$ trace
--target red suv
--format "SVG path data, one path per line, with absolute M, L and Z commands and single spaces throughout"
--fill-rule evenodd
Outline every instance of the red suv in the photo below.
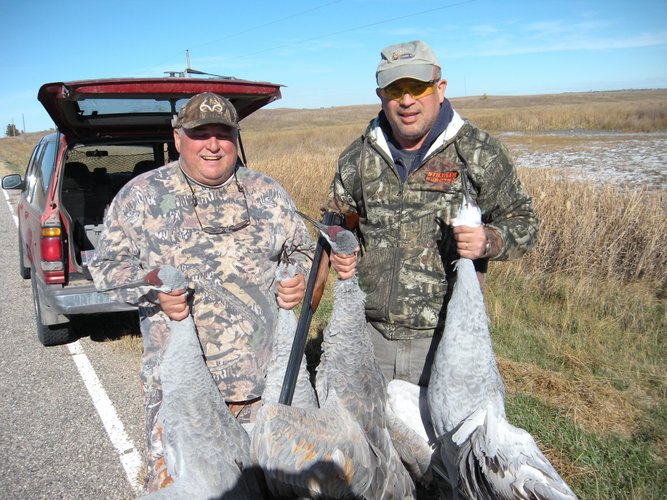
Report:
M 34 148 L 23 179 L 17 173 L 2 178 L 2 188 L 21 190 L 18 205 L 19 233 L 19 270 L 22 277 L 31 279 L 38 337 L 44 345 L 62 344 L 73 340 L 68 318 L 72 315 L 133 310 L 133 305 L 113 301 L 106 293 L 96 291 L 86 266 L 96 246 L 107 207 L 120 188 L 134 176 L 177 158 L 172 135 L 171 119 L 190 96 L 206 91 L 226 96 L 235 106 L 241 119 L 268 103 L 280 98 L 280 84 L 233 79 L 160 78 L 156 79 L 117 79 L 48 83 L 39 88 L 38 97 L 59 130 L 42 138 Z

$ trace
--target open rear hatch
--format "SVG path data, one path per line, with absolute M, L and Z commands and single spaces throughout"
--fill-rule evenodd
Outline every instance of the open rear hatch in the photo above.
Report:
M 203 92 L 211 92 L 225 96 L 234 104 L 241 119 L 267 104 L 281 97 L 280 84 L 242 80 L 231 78 L 218 79 L 178 78 L 124 78 L 50 83 L 42 85 L 38 93 L 38 98 L 60 131 L 64 133 L 69 144 L 97 139 L 139 136 L 146 138 L 150 136 L 161 137 L 171 132 L 171 119 L 191 96 Z
M 144 163 L 148 169 L 162 165 L 174 152 L 171 119 L 189 98 L 201 92 L 212 92 L 226 97 L 234 104 L 241 119 L 267 104 L 280 98 L 280 84 L 224 78 L 219 79 L 173 78 L 129 78 L 46 83 L 39 89 L 38 98 L 66 139 L 67 147 L 64 163 L 58 171 L 59 179 L 59 199 L 68 230 L 70 270 L 88 277 L 87 262 L 96 247 L 106 210 L 114 196 L 126 182 L 143 171 Z

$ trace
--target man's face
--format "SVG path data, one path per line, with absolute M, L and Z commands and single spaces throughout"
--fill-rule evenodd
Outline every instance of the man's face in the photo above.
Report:
M 419 148 L 435 122 L 444 98 L 446 80 L 440 80 L 432 84 L 434 91 L 423 97 L 416 98 L 407 90 L 401 94 L 401 89 L 411 89 L 414 85 L 423 87 L 424 83 L 410 79 L 401 79 L 391 84 L 400 96 L 394 99 L 383 97 L 383 90 L 378 88 L 376 92 L 382 103 L 382 108 L 391 126 L 394 138 L 404 150 L 413 150 Z
M 184 129 L 174 130 L 175 147 L 180 154 L 180 161 L 181 167 L 186 174 L 196 181 L 205 185 L 216 186 L 224 182 L 232 175 L 237 159 L 237 130 L 218 124 L 207 124 L 188 130 Z

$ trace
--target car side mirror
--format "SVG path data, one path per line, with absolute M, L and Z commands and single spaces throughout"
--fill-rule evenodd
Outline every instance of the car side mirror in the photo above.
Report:
M 2 188 L 7 190 L 14 189 L 24 189 L 25 185 L 24 181 L 20 178 L 22 177 L 18 174 L 11 174 L 3 177 L 1 182 Z

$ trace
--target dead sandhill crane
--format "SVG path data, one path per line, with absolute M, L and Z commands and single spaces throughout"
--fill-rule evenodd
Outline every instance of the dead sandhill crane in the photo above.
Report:
M 447 468 L 450 483 L 455 494 L 460 490 L 467 498 L 536 499 L 576 499 L 575 495 L 557 473 L 526 431 L 512 426 L 506 419 L 504 401 L 504 387 L 494 358 L 482 294 L 472 261 L 462 258 L 457 261 L 457 278 L 448 307 L 443 337 L 437 349 L 427 392 L 427 397 L 432 423 L 441 446 L 441 457 Z M 475 226 L 481 223 L 480 209 L 466 197 L 453 224 Z
M 414 484 L 393 446 L 386 424 L 386 382 L 374 357 L 372 344 L 367 334 L 364 307 L 365 297 L 355 276 L 346 280 L 337 279 L 334 285 L 334 301 L 330 320 L 323 333 L 322 356 L 317 372 L 316 388 L 321 407 L 317 409 L 305 409 L 276 404 L 264 406 L 258 413 L 252 439 L 254 453 L 267 478 L 267 482 L 274 493 L 332 498 L 404 499 L 414 497 Z M 317 226 L 330 243 L 335 253 L 351 254 L 359 244 L 353 234 L 337 226 L 325 227 L 309 218 Z
M 261 498 L 260 484 L 261 478 L 253 468 L 250 456 L 250 439 L 241 425 L 233 416 L 226 405 L 206 365 L 192 317 L 188 316 L 184 321 L 170 321 L 170 334 L 160 364 L 163 397 L 158 417 L 163 429 L 164 451 L 168 472 L 174 482 L 167 487 L 147 495 L 148 499 L 185 499 L 189 500 L 215 498 L 254 499 Z M 148 274 L 143 283 L 161 291 L 179 290 L 187 287 L 183 274 L 172 266 L 163 266 Z
M 271 360 L 267 369 L 265 390 L 262 395 L 263 405 L 278 403 L 286 372 L 292 344 L 297 326 L 297 320 L 293 311 L 279 308 L 274 337 L 274 343 Z M 308 374 L 306 361 L 304 354 L 300 367 L 291 405 L 296 407 L 307 408 L 317 408 L 317 399 Z M 280 263 L 276 271 L 276 282 L 294 277 L 296 273 L 296 266 L 290 262 L 289 258 L 283 251 Z

